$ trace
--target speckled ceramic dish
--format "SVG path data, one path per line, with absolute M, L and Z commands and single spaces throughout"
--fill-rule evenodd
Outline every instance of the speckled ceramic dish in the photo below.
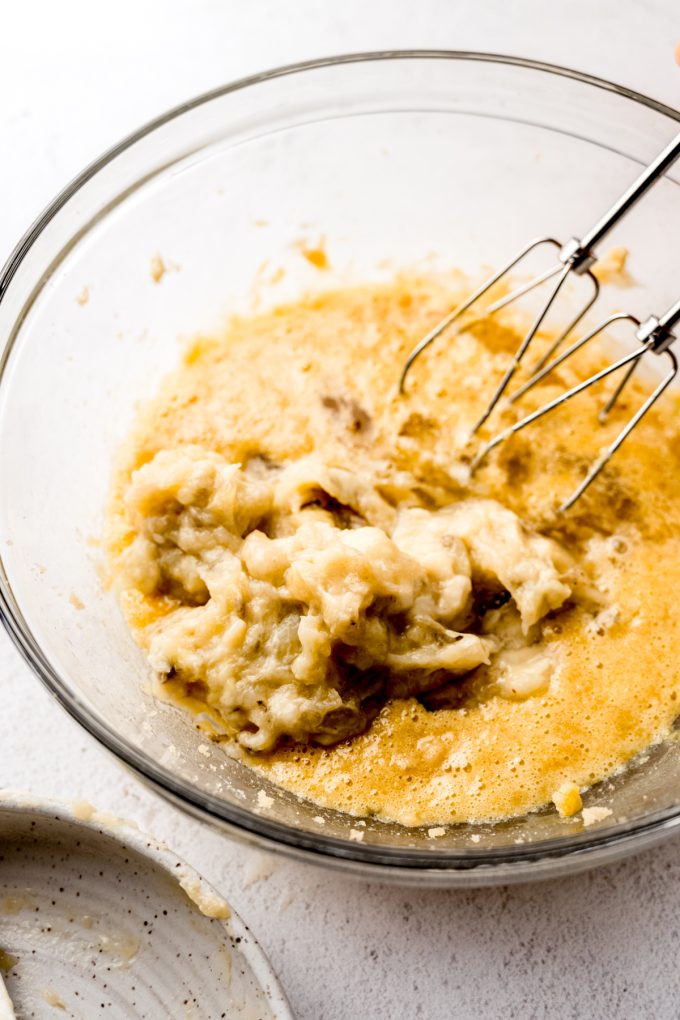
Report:
M 89 805 L 34 804 L 23 798 L 0 800 L 0 970 L 18 1018 L 70 1017 L 87 1020 L 96 1016 L 122 1020 L 200 1020 L 292 1020 L 292 1015 L 264 954 L 242 920 L 232 912 L 224 899 L 171 851 L 124 822 L 101 816 Z M 11 1015 L 2 1000 L 0 994 L 0 1019 Z

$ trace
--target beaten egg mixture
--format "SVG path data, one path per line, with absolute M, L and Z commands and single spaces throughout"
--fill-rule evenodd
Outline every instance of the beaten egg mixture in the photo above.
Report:
M 470 430 L 519 342 L 512 319 L 483 318 L 449 333 L 417 360 L 405 396 L 396 395 L 400 367 L 411 348 L 460 298 L 465 286 L 460 277 L 398 278 L 394 283 L 338 290 L 232 323 L 223 337 L 195 339 L 154 400 L 143 407 L 116 469 L 107 543 L 124 613 L 155 674 L 158 694 L 208 719 L 213 737 L 278 784 L 318 803 L 356 814 L 372 814 L 408 825 L 495 820 L 532 811 L 554 800 L 562 814 L 579 810 L 581 789 L 623 767 L 631 757 L 668 734 L 678 713 L 678 620 L 675 597 L 680 543 L 680 447 L 671 399 L 647 417 L 584 497 L 565 515 L 554 511 L 643 396 L 641 384 L 631 385 L 606 426 L 596 423 L 607 390 L 595 388 L 501 446 L 470 480 Z M 585 351 L 526 395 L 522 415 L 602 365 L 602 353 Z M 506 408 L 493 419 L 496 432 L 520 413 Z

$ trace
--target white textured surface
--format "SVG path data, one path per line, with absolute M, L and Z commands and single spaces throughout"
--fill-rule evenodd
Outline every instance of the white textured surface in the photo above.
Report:
M 68 798 L 83 798 L 135 821 L 171 846 L 224 891 L 261 940 L 285 986 L 299 1020 L 493 1018 L 678 1017 L 680 896 L 678 845 L 673 842 L 610 869 L 539 885 L 461 893 L 403 891 L 340 878 L 243 849 L 181 815 L 132 780 L 51 701 L 2 634 L 0 638 L 0 784 Z M 269 66 L 342 51 L 415 46 L 484 49 L 562 62 L 634 87 L 680 106 L 680 69 L 674 65 L 673 48 L 680 31 L 678 0 L 547 3 L 543 0 L 341 0 L 119 0 L 115 3 L 5 1 L 0 41 L 0 260 L 52 195 L 89 160 L 140 123 L 190 95 Z

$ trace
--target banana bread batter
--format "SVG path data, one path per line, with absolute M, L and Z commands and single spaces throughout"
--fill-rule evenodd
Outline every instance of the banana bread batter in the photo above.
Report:
M 625 765 L 633 755 L 668 734 L 678 711 L 677 629 L 674 595 L 680 542 L 680 445 L 667 404 L 649 415 L 582 499 L 564 516 L 553 514 L 583 470 L 643 397 L 640 384 L 630 387 L 607 426 L 596 424 L 605 392 L 591 389 L 537 427 L 512 438 L 469 480 L 469 431 L 519 341 L 513 319 L 483 319 L 443 338 L 416 363 L 405 397 L 395 395 L 399 369 L 412 345 L 459 299 L 460 277 L 431 277 L 336 291 L 232 323 L 225 337 L 194 340 L 180 366 L 141 413 L 117 468 L 109 522 L 109 550 L 124 612 L 155 673 L 159 695 L 210 717 L 213 736 L 277 783 L 317 802 L 358 814 L 375 814 L 410 825 L 499 819 L 542 807 L 567 783 L 582 789 Z M 596 368 L 602 354 L 585 352 L 526 396 L 522 415 Z M 494 432 L 520 412 L 506 409 L 494 418 Z

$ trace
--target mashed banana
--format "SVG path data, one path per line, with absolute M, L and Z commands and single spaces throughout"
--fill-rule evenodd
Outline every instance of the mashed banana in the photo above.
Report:
M 211 715 L 217 736 L 277 782 L 321 803 L 357 813 L 375 813 L 411 824 L 499 818 L 537 808 L 562 789 L 588 786 L 667 733 L 677 712 L 676 627 L 672 595 L 678 553 L 680 469 L 662 471 L 655 451 L 662 445 L 679 461 L 665 418 L 653 412 L 571 514 L 555 519 L 551 508 L 573 488 L 582 467 L 610 437 L 642 392 L 633 386 L 610 426 L 594 426 L 601 396 L 589 392 L 553 418 L 548 431 L 518 435 L 469 483 L 465 462 L 469 428 L 518 340 L 511 322 L 485 320 L 444 340 L 418 362 L 407 397 L 395 397 L 398 368 L 411 345 L 458 297 L 450 280 L 428 279 L 335 292 L 249 320 L 236 320 L 223 340 L 199 340 L 190 347 L 179 370 L 141 413 L 116 475 L 108 542 L 124 612 L 152 667 L 162 696 Z M 523 410 L 541 403 L 598 362 L 588 354 L 535 389 Z M 514 412 L 504 411 L 496 425 L 507 424 Z
M 503 616 L 518 619 L 524 636 L 549 612 L 560 607 L 572 592 L 557 567 L 570 561 L 553 541 L 526 532 L 515 515 L 493 500 L 467 499 L 435 511 L 406 506 L 396 510 L 382 498 L 368 478 L 306 458 L 270 473 L 270 480 L 249 477 L 247 471 L 205 448 L 185 446 L 161 452 L 134 473 L 124 502 L 136 534 L 119 559 L 122 584 L 149 597 L 168 595 L 178 606 L 148 626 L 144 634 L 150 664 L 160 677 L 170 677 L 216 710 L 228 734 L 249 750 L 269 751 L 283 738 L 329 744 L 362 731 L 382 701 L 419 695 L 487 664 L 504 643 L 484 626 L 484 601 L 507 592 L 513 601 Z M 516 693 L 520 687 L 542 685 L 544 669 L 512 658 L 528 648 L 524 640 L 506 656 L 504 685 Z

